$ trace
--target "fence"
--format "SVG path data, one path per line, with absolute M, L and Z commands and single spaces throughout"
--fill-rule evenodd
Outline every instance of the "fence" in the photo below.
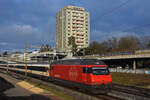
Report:
M 150 74 L 150 70 L 140 69 L 132 70 L 134 69 L 129 69 L 115 68 L 110 68 L 110 70 L 109 68 L 110 72 L 120 72 L 127 73 L 131 73 L 144 74 Z

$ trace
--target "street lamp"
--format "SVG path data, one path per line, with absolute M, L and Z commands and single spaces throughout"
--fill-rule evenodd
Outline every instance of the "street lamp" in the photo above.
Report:
M 28 52 L 28 44 L 26 42 L 25 49 L 25 77 L 27 77 L 27 65 L 28 61 L 26 60 L 28 60 L 27 56 Z
M 8 72 L 8 67 L 9 69 L 8 60 L 8 53 L 7 56 L 7 74 Z

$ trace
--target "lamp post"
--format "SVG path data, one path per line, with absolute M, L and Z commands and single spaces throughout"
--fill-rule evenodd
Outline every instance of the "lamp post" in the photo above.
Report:
M 28 44 L 26 42 L 25 47 L 25 77 L 27 77 L 27 69 L 28 57 Z
M 8 60 L 8 53 L 7 56 L 7 74 L 8 72 L 8 67 L 9 69 Z

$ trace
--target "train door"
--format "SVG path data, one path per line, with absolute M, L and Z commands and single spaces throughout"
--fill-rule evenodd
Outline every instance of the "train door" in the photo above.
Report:
M 83 67 L 82 79 L 83 83 L 87 84 L 85 83 L 87 83 L 87 78 L 86 67 Z
M 91 77 L 90 72 L 91 74 L 91 68 L 87 67 L 83 67 L 83 79 L 84 83 L 89 84 L 87 83 L 91 83 Z
M 88 84 L 91 83 L 91 72 L 92 72 L 90 67 L 87 67 L 87 82 Z

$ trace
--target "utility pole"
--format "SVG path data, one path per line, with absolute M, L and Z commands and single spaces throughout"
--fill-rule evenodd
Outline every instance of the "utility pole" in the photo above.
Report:
M 8 72 L 8 67 L 9 69 L 8 60 L 8 53 L 7 56 L 7 74 Z
M 27 77 L 27 69 L 28 57 L 28 44 L 26 42 L 25 47 L 25 77 Z

